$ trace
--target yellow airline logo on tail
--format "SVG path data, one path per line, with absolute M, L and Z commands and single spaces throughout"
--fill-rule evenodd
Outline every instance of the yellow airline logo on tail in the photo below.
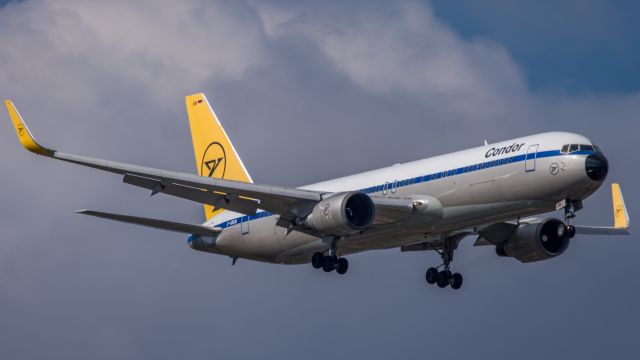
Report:
M 224 179 L 226 170 L 226 152 L 223 146 L 218 142 L 212 142 L 206 149 L 202 158 L 199 175 L 215 178 Z
M 198 175 L 202 176 L 251 183 L 253 182 L 227 135 L 206 98 L 202 93 L 186 96 L 185 101 L 189 120 Z M 204 205 L 207 220 L 220 213 L 223 209 L 214 207 L 210 205 Z

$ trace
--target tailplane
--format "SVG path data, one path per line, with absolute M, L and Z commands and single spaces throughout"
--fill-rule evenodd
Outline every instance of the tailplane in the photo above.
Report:
M 202 93 L 186 96 L 186 105 L 190 126 L 198 175 L 207 177 L 251 183 L 253 182 L 231 142 L 206 98 Z M 204 205 L 205 216 L 207 220 L 221 213 L 224 209 L 214 207 L 210 205 Z

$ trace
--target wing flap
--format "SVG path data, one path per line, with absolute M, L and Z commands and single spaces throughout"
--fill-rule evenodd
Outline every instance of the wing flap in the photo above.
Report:
M 203 204 L 211 205 L 215 209 L 224 208 L 233 211 L 249 215 L 254 215 L 257 211 L 259 202 L 255 200 L 231 196 L 209 192 L 205 189 L 182 185 L 170 182 L 169 183 L 154 179 L 129 174 L 125 174 L 122 182 L 147 189 L 152 191 L 151 195 L 161 193 L 182 198 Z
M 206 236 L 214 236 L 223 231 L 219 228 L 213 228 L 201 225 L 181 223 L 163 220 L 140 217 L 121 214 L 103 212 L 88 210 L 79 210 L 77 213 L 96 217 L 106 219 L 149 227 L 176 232 Z

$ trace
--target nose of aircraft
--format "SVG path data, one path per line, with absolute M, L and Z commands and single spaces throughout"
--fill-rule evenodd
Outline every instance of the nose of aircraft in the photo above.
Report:
M 586 158 L 585 167 L 586 173 L 589 178 L 595 181 L 602 181 L 606 178 L 608 171 L 608 162 L 605 156 L 600 153 L 595 153 L 590 155 Z

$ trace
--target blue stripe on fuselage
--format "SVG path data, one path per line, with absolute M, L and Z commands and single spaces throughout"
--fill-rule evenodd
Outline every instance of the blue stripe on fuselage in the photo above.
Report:
M 568 154 L 564 154 L 557 150 L 545 151 L 523 155 L 519 155 L 485 162 L 440 172 L 397 181 L 394 189 L 403 187 L 441 179 L 446 177 L 464 174 L 479 171 L 486 169 L 515 163 L 533 159 L 566 155 L 588 155 L 594 153 L 594 151 L 578 151 Z M 226 221 L 215 226 L 224 229 L 244 222 L 274 215 L 273 213 L 266 211 L 262 211 L 253 215 L 240 217 Z M 358 190 L 363 193 L 370 194 L 392 189 L 393 181 L 382 185 L 377 185 Z

